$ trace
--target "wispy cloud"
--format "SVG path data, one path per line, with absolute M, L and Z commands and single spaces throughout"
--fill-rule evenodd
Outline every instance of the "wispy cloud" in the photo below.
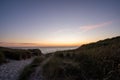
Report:
M 95 29 L 101 27 L 105 27 L 113 23 L 112 21 L 108 21 L 110 22 L 106 22 L 98 24 L 89 25 L 80 27 L 80 29 L 84 30 L 82 31 L 87 31 Z
M 10 46 L 37 46 L 39 44 L 33 43 L 17 43 L 5 42 L 0 42 L 0 46 L 5 46 L 9 47 Z

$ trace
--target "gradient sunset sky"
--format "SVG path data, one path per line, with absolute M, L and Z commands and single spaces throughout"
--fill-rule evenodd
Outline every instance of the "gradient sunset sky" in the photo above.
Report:
M 6 46 L 10 47 L 10 46 L 14 47 L 25 46 L 79 46 L 82 44 L 84 44 L 96 41 L 107 38 L 115 37 L 116 36 L 120 36 L 120 0 L 0 0 L 0 46 Z

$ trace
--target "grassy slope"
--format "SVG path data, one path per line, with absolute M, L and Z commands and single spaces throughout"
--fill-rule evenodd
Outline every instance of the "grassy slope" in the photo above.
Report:
M 44 65 L 43 70 L 43 75 L 46 79 L 47 80 L 66 80 L 90 80 L 88 79 L 97 80 L 105 80 L 103 79 L 110 80 L 119 80 L 120 78 L 120 70 L 119 72 L 120 66 L 120 37 L 114 37 L 116 38 L 108 39 L 104 40 L 96 42 L 97 43 L 92 43 L 84 45 L 75 50 L 67 51 L 62 51 L 54 53 L 53 57 L 48 63 Z
M 45 55 L 49 58 L 50 57 L 51 57 L 49 61 L 48 61 L 42 66 L 43 68 L 43 76 L 45 79 L 46 80 L 120 80 L 120 37 L 114 37 L 116 38 L 108 39 L 104 40 L 96 42 L 97 43 L 92 43 L 84 45 L 83 45 L 77 49 L 76 50 L 60 51 L 55 52 L 55 53 Z M 35 60 L 34 64 L 38 64 L 40 62 L 36 62 Z M 25 69 L 24 71 L 26 71 Z
M 36 67 L 40 66 L 42 61 L 46 58 L 43 56 L 39 56 L 37 57 L 36 57 L 30 65 L 27 65 L 21 73 L 19 77 L 19 80 L 28 80 L 31 74 L 35 71 Z
M 32 49 L 28 50 L 20 49 L 13 49 L 4 47 L 0 47 L 0 51 L 5 57 L 6 58 L 14 59 L 18 60 L 25 59 L 29 58 L 35 55 L 37 56 L 42 55 L 41 51 L 38 49 Z
M 3 53 L 1 51 L 0 54 L 0 64 L 4 63 L 5 61 L 5 57 Z

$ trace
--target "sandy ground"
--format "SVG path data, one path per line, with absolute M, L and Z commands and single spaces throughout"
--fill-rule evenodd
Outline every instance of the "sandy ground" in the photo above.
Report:
M 0 65 L 0 80 L 17 80 L 20 74 L 20 73 L 24 68 L 24 67 L 32 62 L 33 58 L 29 59 L 17 61 L 15 60 L 11 60 L 9 61 L 11 62 Z

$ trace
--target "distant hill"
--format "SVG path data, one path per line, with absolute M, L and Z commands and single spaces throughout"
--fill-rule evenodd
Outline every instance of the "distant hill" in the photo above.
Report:
M 97 42 L 92 43 L 83 45 L 77 49 L 84 49 L 82 48 L 87 49 L 100 47 L 105 47 L 106 46 L 107 47 L 120 45 L 120 36 L 117 36 L 117 37 L 105 39 L 106 40 L 101 40 Z

